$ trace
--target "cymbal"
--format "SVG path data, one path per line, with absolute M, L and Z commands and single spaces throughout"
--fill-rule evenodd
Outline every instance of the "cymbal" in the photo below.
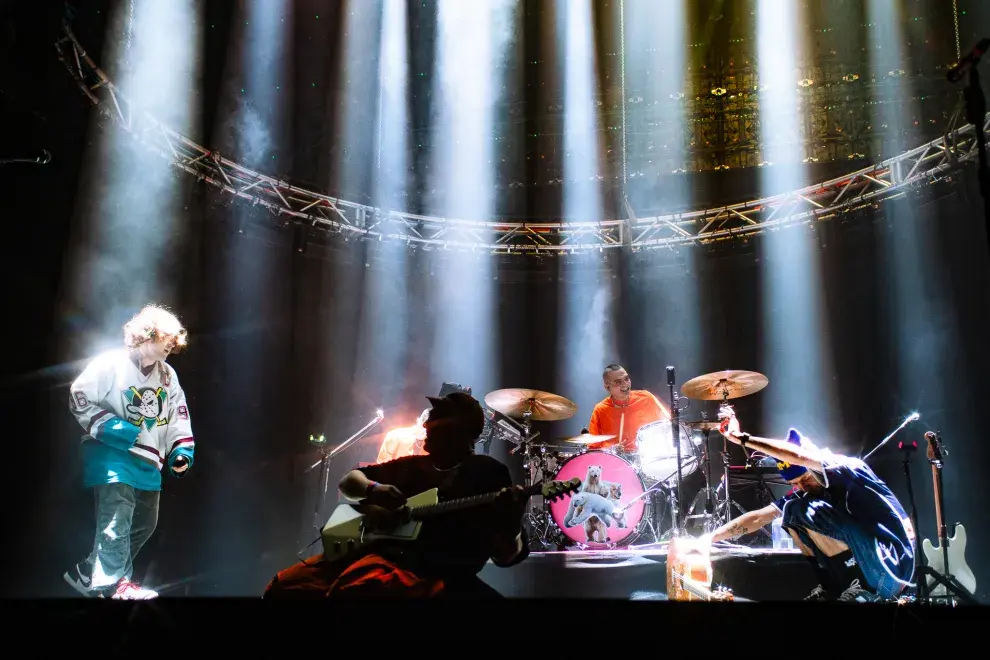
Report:
M 567 419 L 575 414 L 578 407 L 574 402 L 557 395 L 541 391 L 529 389 L 512 388 L 493 391 L 485 395 L 485 404 L 489 407 L 508 417 L 516 419 L 524 419 L 524 414 L 528 408 L 531 412 L 530 419 L 534 421 L 557 421 Z
M 685 425 L 694 429 L 702 431 L 707 431 L 718 430 L 720 427 L 720 421 L 704 420 L 700 421 L 695 421 L 681 422 Z
M 604 435 L 582 434 L 581 435 L 559 439 L 558 442 L 582 445 L 589 445 L 603 443 L 618 438 L 614 435 Z M 616 443 L 614 442 L 604 446 L 609 446 Z
M 766 387 L 769 381 L 767 377 L 760 373 L 747 371 L 728 370 L 706 374 L 693 378 L 682 385 L 681 390 L 682 394 L 689 398 L 699 400 L 710 400 L 735 399 L 755 393 Z

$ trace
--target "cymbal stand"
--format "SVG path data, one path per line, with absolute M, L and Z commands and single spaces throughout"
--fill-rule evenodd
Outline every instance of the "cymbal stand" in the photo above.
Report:
M 730 491 L 730 465 L 729 442 L 723 434 L 723 448 L 721 454 L 723 465 L 723 471 L 722 486 L 724 489 L 724 499 L 723 503 L 724 519 L 719 518 L 719 524 L 727 524 L 732 518 L 732 508 L 733 504 Z M 721 412 L 731 408 L 728 403 L 728 390 L 723 388 L 723 401 L 720 407 L 720 418 Z
M 675 368 L 669 365 L 666 369 L 667 380 L 670 396 L 672 418 L 671 423 L 672 438 L 675 446 L 677 466 L 677 481 L 676 488 L 673 492 L 674 498 L 672 502 L 672 514 L 673 536 L 680 536 L 683 531 L 683 523 L 681 514 L 682 494 L 681 490 L 682 484 L 681 447 L 679 430 L 679 407 L 677 394 L 674 389 L 675 381 Z
M 533 437 L 531 433 L 532 427 L 532 402 L 530 401 L 522 416 L 521 431 L 521 437 L 519 445 L 510 451 L 510 455 L 522 450 L 525 486 L 530 487 L 540 479 L 545 479 L 546 459 L 546 447 L 541 444 L 537 450 L 532 442 Z M 536 541 L 547 547 L 550 528 L 550 518 L 547 513 L 545 504 L 539 510 L 533 503 L 533 497 L 527 501 L 524 517 L 524 524 L 528 527 L 527 532 L 531 541 Z

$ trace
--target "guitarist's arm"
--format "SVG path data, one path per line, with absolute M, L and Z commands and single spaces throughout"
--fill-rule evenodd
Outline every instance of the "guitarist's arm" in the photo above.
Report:
M 406 496 L 395 486 L 377 481 L 374 477 L 385 479 L 389 476 L 386 466 L 393 466 L 403 459 L 398 459 L 385 464 L 352 470 L 341 479 L 338 486 L 342 494 L 350 500 L 363 500 L 369 503 L 391 510 L 399 508 L 406 503 Z
M 362 471 L 355 469 L 346 474 L 341 480 L 339 484 L 339 488 L 342 494 L 346 497 L 353 500 L 359 500 L 365 498 L 368 493 L 368 489 L 374 482 L 365 475 Z
M 774 505 L 769 505 L 761 509 L 748 512 L 730 521 L 717 529 L 712 533 L 711 540 L 713 542 L 737 538 L 756 531 L 770 523 L 781 513 Z
M 502 473 L 499 480 L 506 484 L 503 488 L 495 502 L 498 512 L 492 520 L 495 526 L 492 541 L 491 559 L 498 567 L 510 567 L 523 561 L 529 554 L 529 544 L 523 529 L 522 520 L 528 498 L 523 487 L 511 485 L 511 477 L 506 467 L 500 466 Z
M 753 451 L 758 451 L 778 460 L 819 472 L 824 470 L 822 460 L 815 448 L 796 445 L 787 441 L 757 437 L 741 433 L 738 419 L 733 415 L 722 421 L 720 432 L 728 440 Z

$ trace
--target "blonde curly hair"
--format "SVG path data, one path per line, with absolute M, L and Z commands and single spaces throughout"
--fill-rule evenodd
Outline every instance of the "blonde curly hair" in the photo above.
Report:
M 147 305 L 123 326 L 125 346 L 130 349 L 135 349 L 147 341 L 172 340 L 174 345 L 171 351 L 177 353 L 187 345 L 187 332 L 177 317 L 164 307 L 155 305 Z

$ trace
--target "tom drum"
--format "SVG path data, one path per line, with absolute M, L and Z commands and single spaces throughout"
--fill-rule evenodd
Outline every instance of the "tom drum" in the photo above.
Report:
M 641 471 L 647 476 L 665 484 L 677 478 L 677 454 L 672 433 L 673 423 L 668 420 L 662 420 L 642 426 L 637 433 L 637 445 Z M 682 476 L 692 473 L 697 469 L 699 461 L 698 450 L 692 440 L 694 435 L 690 428 L 680 423 L 681 468 Z

